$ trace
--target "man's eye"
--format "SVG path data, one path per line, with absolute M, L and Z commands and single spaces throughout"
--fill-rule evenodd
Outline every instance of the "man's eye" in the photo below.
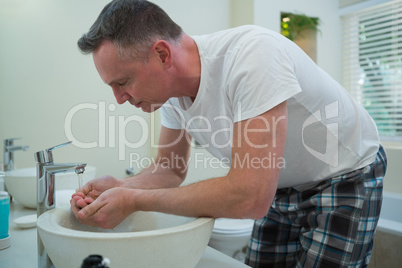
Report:
M 125 82 L 121 82 L 117 84 L 120 86 L 123 86 L 127 83 Z

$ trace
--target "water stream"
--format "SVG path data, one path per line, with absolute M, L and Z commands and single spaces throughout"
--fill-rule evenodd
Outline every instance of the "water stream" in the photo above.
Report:
M 78 176 L 78 187 L 79 191 L 81 188 L 82 190 L 83 182 L 82 174 L 77 174 Z

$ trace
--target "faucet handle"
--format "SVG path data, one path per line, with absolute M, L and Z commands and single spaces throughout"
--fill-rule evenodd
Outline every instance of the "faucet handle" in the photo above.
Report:
M 68 141 L 68 142 L 54 146 L 50 148 L 46 149 L 46 151 L 50 152 L 55 149 L 68 145 L 72 143 L 72 141 Z
M 40 163 L 48 163 L 53 162 L 53 158 L 52 151 L 55 149 L 68 145 L 72 143 L 72 141 L 68 141 L 68 142 L 58 145 L 52 147 L 35 153 L 35 160 Z
M 4 139 L 4 146 L 8 146 L 13 145 L 14 140 L 19 140 L 22 138 L 18 137 L 20 138 L 12 138 Z

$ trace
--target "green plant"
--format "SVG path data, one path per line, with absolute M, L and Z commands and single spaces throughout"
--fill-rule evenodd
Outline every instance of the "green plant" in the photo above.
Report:
M 310 29 L 315 31 L 319 31 L 318 27 L 320 23 L 319 18 L 317 18 L 309 17 L 303 14 L 281 13 L 281 34 L 293 41 L 294 41 L 297 36 L 302 36 L 301 33 L 305 30 Z

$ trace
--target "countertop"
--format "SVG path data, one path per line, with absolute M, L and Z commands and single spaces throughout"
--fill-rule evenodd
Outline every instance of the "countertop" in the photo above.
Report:
M 11 247 L 1 250 L 0 251 L 0 267 L 5 268 L 28 268 L 37 267 L 37 235 L 36 228 L 25 229 L 21 229 L 14 224 L 13 220 L 19 217 L 36 214 L 36 210 L 25 208 L 16 202 L 15 201 L 10 204 L 9 230 L 11 239 Z M 195 268 L 237 268 L 248 267 L 248 266 L 234 259 L 229 257 L 218 251 L 210 247 L 207 247 L 202 258 Z

